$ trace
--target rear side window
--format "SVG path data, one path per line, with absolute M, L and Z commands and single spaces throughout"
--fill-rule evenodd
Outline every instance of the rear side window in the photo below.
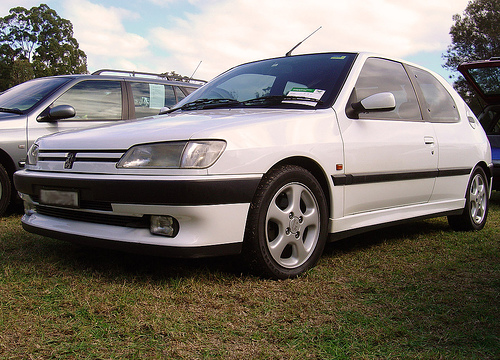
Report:
M 388 92 L 392 93 L 395 97 L 396 101 L 396 108 L 391 111 L 362 113 L 358 114 L 360 119 L 376 119 L 399 120 L 422 120 L 420 111 L 414 89 L 406 72 L 402 64 L 397 62 L 378 58 L 370 58 L 365 62 L 354 89 L 349 102 L 348 107 L 353 103 L 360 101 L 371 95 L 379 93 Z
M 80 120 L 84 121 L 97 120 L 118 120 L 122 119 L 122 93 L 120 81 L 96 80 L 81 81 L 67 91 L 54 102 L 53 106 L 62 105 L 70 105 L 74 107 L 76 111 L 76 116 L 68 120 Z
M 426 71 L 410 66 L 409 68 L 413 75 L 415 80 L 422 91 L 423 99 L 422 107 L 425 114 L 424 116 L 433 122 L 442 122 L 447 123 L 459 121 L 459 116 L 456 105 L 451 95 L 439 81 L 432 75 Z
M 149 83 L 139 82 L 130 82 L 134 99 L 135 117 L 138 118 L 155 115 L 158 115 L 160 109 L 166 106 L 171 107 L 177 103 L 173 87 L 169 85 Z

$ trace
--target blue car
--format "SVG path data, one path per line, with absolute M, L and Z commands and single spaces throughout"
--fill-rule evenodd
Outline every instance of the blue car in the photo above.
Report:
M 481 98 L 486 106 L 478 117 L 488 137 L 491 146 L 493 163 L 494 167 L 493 172 L 493 182 L 492 189 L 500 192 L 500 58 L 491 58 L 493 59 L 482 61 L 478 61 L 461 64 L 458 69 Z

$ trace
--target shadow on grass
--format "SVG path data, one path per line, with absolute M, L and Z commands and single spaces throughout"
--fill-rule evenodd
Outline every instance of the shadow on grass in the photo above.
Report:
M 30 264 L 37 267 L 42 271 L 47 267 L 58 272 L 81 273 L 108 278 L 111 282 L 117 279 L 132 278 L 151 282 L 182 278 L 201 278 L 214 277 L 222 280 L 244 276 L 251 276 L 243 265 L 240 257 L 236 256 L 194 259 L 181 259 L 151 256 L 85 246 L 28 234 L 19 229 L 19 233 L 14 234 L 7 244 L 1 244 L 0 251 L 3 257 L 2 262 L 8 264 L 14 268 L 21 263 Z M 442 231 L 447 232 L 452 232 L 445 221 L 432 221 L 419 221 L 385 228 L 365 233 L 327 244 L 323 255 L 329 256 L 335 253 L 348 253 L 367 250 L 382 243 L 397 243 L 403 238 L 413 239 L 422 236 L 431 236 Z M 497 209 L 500 205 L 500 192 L 493 192 L 491 205 Z

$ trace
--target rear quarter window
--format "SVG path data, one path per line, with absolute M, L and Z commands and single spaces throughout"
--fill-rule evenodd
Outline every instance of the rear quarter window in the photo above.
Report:
M 424 117 L 432 122 L 447 123 L 459 122 L 459 114 L 455 103 L 451 95 L 439 81 L 431 74 L 426 71 L 410 66 L 409 67 L 410 71 L 421 92 L 422 97 L 421 102 L 422 110 L 424 113 Z

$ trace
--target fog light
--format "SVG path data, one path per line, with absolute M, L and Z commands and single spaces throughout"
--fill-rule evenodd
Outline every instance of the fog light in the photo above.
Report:
M 155 235 L 160 235 L 170 237 L 175 237 L 178 233 L 179 229 L 179 225 L 177 220 L 170 216 L 162 216 L 152 215 L 150 222 L 150 232 Z

